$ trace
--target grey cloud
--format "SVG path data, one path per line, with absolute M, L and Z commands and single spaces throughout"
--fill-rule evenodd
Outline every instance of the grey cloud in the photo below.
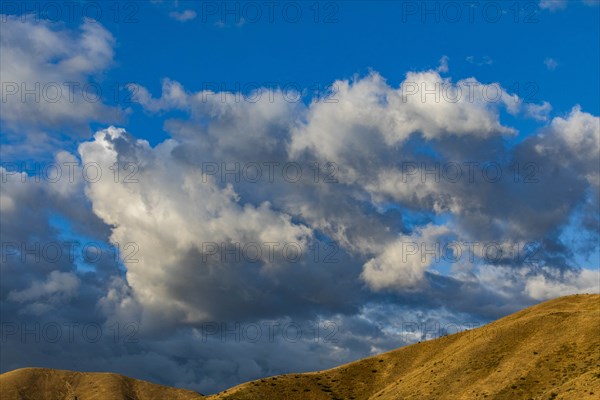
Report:
M 96 21 L 84 20 L 79 29 L 72 29 L 60 24 L 41 19 L 22 19 L 16 16 L 2 15 L 2 38 L 0 42 L 0 66 L 2 70 L 2 112 L 0 116 L 3 126 L 3 159 L 14 159 L 28 153 L 35 155 L 39 159 L 42 155 L 51 153 L 89 135 L 91 122 L 114 123 L 121 121 L 123 114 L 122 109 L 104 104 L 107 92 L 100 75 L 113 64 L 115 40 L 111 33 Z

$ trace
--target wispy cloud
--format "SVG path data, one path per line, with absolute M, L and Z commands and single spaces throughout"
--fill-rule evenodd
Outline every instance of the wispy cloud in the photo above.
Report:
M 493 64 L 493 60 L 490 56 L 476 57 L 471 55 L 466 57 L 466 61 L 470 63 L 478 66 L 491 65 Z
M 540 0 L 539 4 L 539 8 L 548 10 L 552 12 L 559 10 L 565 9 L 567 6 L 567 0 Z
M 445 73 L 449 72 L 449 67 L 448 65 L 449 57 L 445 55 L 440 59 L 438 68 L 436 70 L 441 73 Z
M 551 58 L 546 58 L 544 61 L 544 65 L 545 65 L 547 69 L 552 71 L 556 69 L 557 68 L 559 64 L 558 63 L 555 59 Z
M 192 20 L 196 18 L 197 14 L 194 10 L 188 9 L 185 10 L 181 12 L 175 11 L 170 12 L 169 15 L 171 18 L 180 22 L 184 22 Z

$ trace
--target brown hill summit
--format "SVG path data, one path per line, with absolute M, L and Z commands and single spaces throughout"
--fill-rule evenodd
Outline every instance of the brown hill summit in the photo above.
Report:
M 82 373 L 41 369 L 20 369 L 0 375 L 0 398 L 7 400 L 36 399 L 45 400 L 90 400 L 98 399 L 157 400 L 199 399 L 220 400 L 284 400 L 339 399 L 343 400 L 458 399 L 600 399 L 600 295 L 573 295 L 545 302 L 521 311 L 479 328 L 412 345 L 321 372 L 282 375 L 246 383 L 212 396 L 204 397 L 194 392 L 169 388 L 112 374 Z
M 206 399 L 196 392 L 159 385 L 113 373 L 90 373 L 40 368 L 22 368 L 0 375 L 0 399 L 5 400 L 156 400 L 189 400 Z

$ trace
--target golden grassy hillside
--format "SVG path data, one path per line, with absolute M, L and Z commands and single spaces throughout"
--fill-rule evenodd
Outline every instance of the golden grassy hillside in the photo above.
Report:
M 122 400 L 175 400 L 180 399 L 235 400 L 332 400 L 471 399 L 600 399 L 600 295 L 573 295 L 545 302 L 506 317 L 480 328 L 409 346 L 325 371 L 302 374 L 290 374 L 267 378 L 243 384 L 212 396 L 203 397 L 193 392 L 171 389 L 112 374 L 91 374 L 39 369 L 25 369 L 13 371 L 0 376 L 0 399 L 73 400 L 73 395 L 78 395 L 77 400 L 99 399 Z
M 599 400 L 600 396 L 600 295 L 575 295 L 552 300 L 521 311 L 480 328 L 409 346 L 318 373 L 284 375 L 246 383 L 211 397 L 208 399 L 255 400 L 369 399 L 388 400 L 413 399 L 587 399 Z
M 196 392 L 168 387 L 126 377 L 118 374 L 108 373 L 87 373 L 41 368 L 22 368 L 0 375 L 0 399 L 5 400 L 156 400 L 191 400 L 206 399 Z

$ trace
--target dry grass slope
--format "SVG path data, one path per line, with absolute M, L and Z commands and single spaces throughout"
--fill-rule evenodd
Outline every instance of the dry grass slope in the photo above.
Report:
M 206 399 L 196 392 L 168 387 L 126 377 L 118 374 L 108 373 L 86 373 L 40 368 L 22 368 L 0 375 L 0 399 L 5 400 L 193 400 Z
M 575 295 L 552 300 L 521 311 L 480 328 L 409 346 L 322 372 L 282 375 L 246 383 L 212 396 L 203 397 L 193 392 L 167 388 L 113 374 L 76 373 L 43 369 L 24 369 L 0 375 L 0 398 L 8 400 L 34 399 L 39 400 L 83 400 L 107 399 L 114 400 L 190 400 L 194 399 L 219 400 L 337 400 L 472 399 L 600 399 L 600 295 Z
M 208 398 L 218 400 L 337 400 L 471 399 L 600 399 L 600 295 L 573 295 L 545 302 L 506 317 L 480 328 L 409 346 L 332 369 L 316 373 L 283 375 L 246 383 Z

